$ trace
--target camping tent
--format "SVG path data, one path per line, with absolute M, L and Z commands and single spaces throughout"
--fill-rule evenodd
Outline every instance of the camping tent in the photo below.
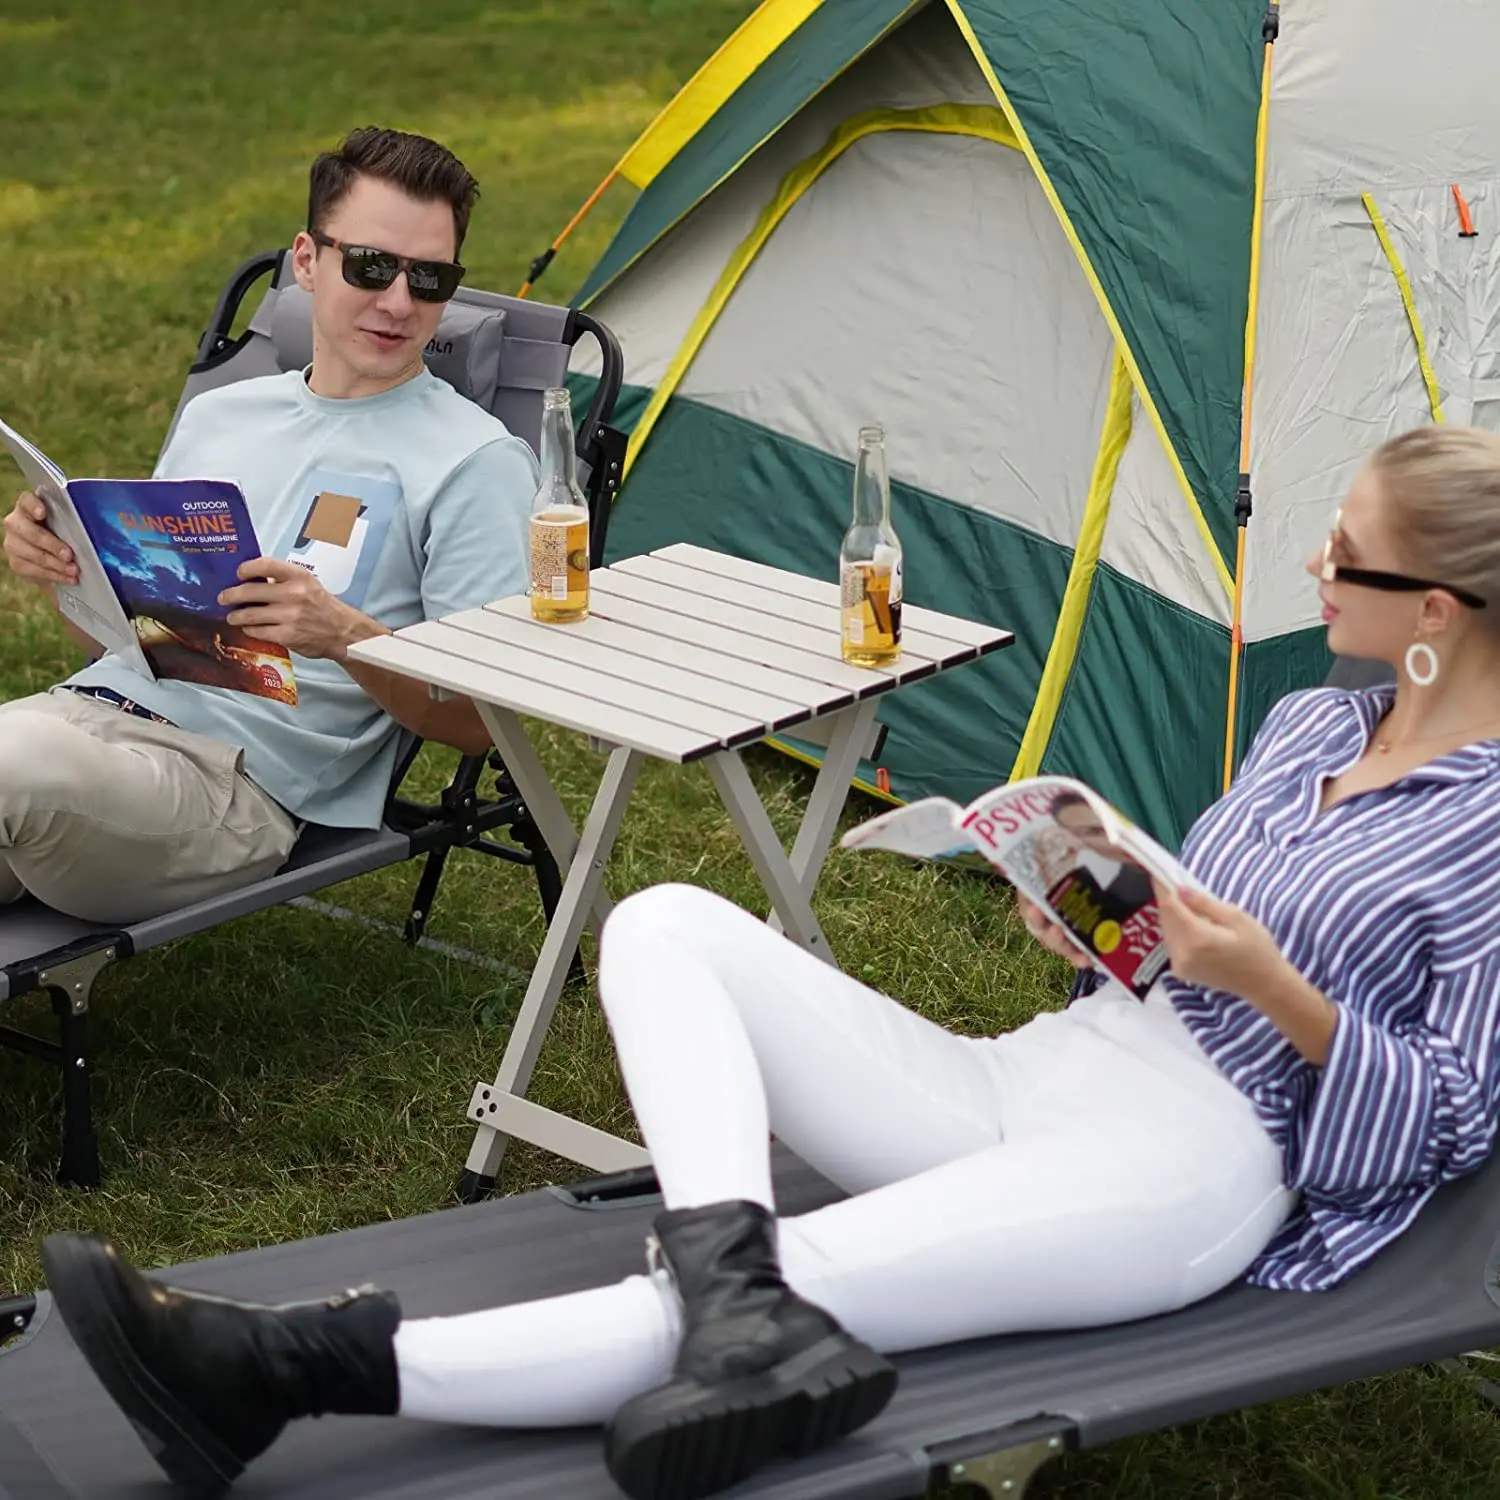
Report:
M 766 0 L 631 150 L 614 172 L 641 193 L 576 299 L 617 330 L 626 352 L 631 467 L 611 525 L 613 556 L 687 539 L 811 574 L 833 576 L 859 426 L 885 424 L 910 600 L 1015 629 L 1016 647 L 894 698 L 878 779 L 901 799 L 936 791 L 967 798 L 999 779 L 1040 769 L 1083 776 L 1157 834 L 1174 838 L 1215 794 L 1271 702 L 1328 669 L 1314 588 L 1298 569 L 1320 540 L 1359 457 L 1387 435 L 1434 419 L 1500 425 L 1499 96 L 1486 74 L 1500 48 L 1500 8 L 1490 0 L 1286 0 L 1024 0 Z

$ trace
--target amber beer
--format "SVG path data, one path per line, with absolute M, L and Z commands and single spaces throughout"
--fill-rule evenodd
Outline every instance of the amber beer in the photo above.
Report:
M 873 426 L 861 428 L 854 480 L 853 519 L 842 541 L 839 559 L 842 657 L 851 664 L 867 668 L 886 666 L 898 661 L 901 649 L 902 547 L 890 521 L 890 496 L 883 429 Z
M 872 561 L 848 565 L 843 571 L 841 582 L 844 659 L 852 664 L 869 668 L 891 664 L 900 657 L 901 592 L 898 565 Z
M 544 392 L 540 460 L 541 481 L 533 503 L 530 521 L 530 604 L 532 617 L 546 623 L 571 623 L 587 617 L 589 606 L 589 519 L 585 498 L 578 487 L 569 394 L 565 388 L 554 388 Z

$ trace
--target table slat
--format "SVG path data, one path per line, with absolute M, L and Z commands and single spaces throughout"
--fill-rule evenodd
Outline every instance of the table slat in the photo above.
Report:
M 475 609 L 444 617 L 443 625 L 471 632 L 487 640 L 574 665 L 580 669 L 651 687 L 778 729 L 809 718 L 809 709 L 803 704 L 672 665 L 654 657 L 598 642 L 585 634 L 594 621 L 587 619 L 561 626 L 542 624 L 528 617 L 520 618 L 484 609 Z
M 830 602 L 818 602 L 775 592 L 755 583 L 730 578 L 656 556 L 648 555 L 620 561 L 609 570 L 612 577 L 621 573 L 650 580 L 684 593 L 713 600 L 823 631 L 840 632 L 841 610 L 837 598 Z M 977 646 L 917 629 L 903 610 L 902 652 L 947 666 L 966 661 L 978 654 Z
M 855 695 L 846 688 L 835 686 L 806 672 L 799 676 L 778 666 L 767 666 L 650 631 L 592 611 L 586 619 L 568 627 L 569 632 L 580 632 L 583 639 L 617 647 L 632 654 L 659 661 L 717 680 L 789 700 L 821 714 L 853 704 Z M 531 621 L 529 600 L 520 595 L 488 603 L 484 611 L 519 620 Z
M 814 600 L 768 589 L 760 583 L 736 578 L 721 572 L 710 572 L 654 553 L 621 559 L 611 567 L 611 574 L 625 573 L 675 587 L 694 595 L 704 595 L 730 603 L 745 605 L 760 612 L 823 630 L 839 630 L 839 602 L 836 594 L 832 600 Z
M 867 670 L 844 663 L 837 650 L 812 652 L 798 649 L 778 640 L 749 635 L 613 593 L 604 593 L 596 587 L 591 589 L 591 613 L 637 626 L 664 639 L 690 638 L 694 643 L 728 657 L 815 676 L 833 686 L 847 688 L 858 699 L 893 686 L 900 679 L 893 673 Z
M 592 576 L 591 592 L 624 597 L 669 611 L 689 621 L 707 621 L 738 632 L 782 642 L 808 652 L 829 653 L 839 659 L 840 641 L 836 614 L 829 614 L 830 626 L 820 629 L 761 612 L 753 607 L 723 602 L 706 594 L 688 594 L 678 588 L 608 569 Z M 895 675 L 900 673 L 902 661 L 910 660 L 917 665 L 935 666 L 944 653 L 932 657 L 915 647 L 903 647 L 901 660 L 889 667 L 870 669 Z M 953 648 L 955 654 L 974 655 L 972 648 Z
M 677 543 L 655 551 L 651 556 L 757 586 L 769 592 L 781 593 L 808 602 L 839 605 L 839 585 L 685 543 Z M 990 651 L 1014 638 L 1012 632 L 946 613 L 908 604 L 903 603 L 903 622 L 932 635 Z
M 399 635 L 377 637 L 349 648 L 355 658 L 483 701 L 491 702 L 679 764 L 721 749 L 716 739 L 635 713 L 617 709 L 449 654 Z
M 497 671 L 572 694 L 585 701 L 630 711 L 714 738 L 726 747 L 753 742 L 768 733 L 765 719 L 728 712 L 678 695 L 505 643 L 456 626 L 446 621 L 422 621 L 404 630 L 404 638 Z

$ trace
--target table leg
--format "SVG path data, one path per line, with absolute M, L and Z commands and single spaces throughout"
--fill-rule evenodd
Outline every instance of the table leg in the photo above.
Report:
M 509 708 L 475 701 L 475 706 L 557 864 L 560 875 L 566 881 L 580 838 L 559 798 L 518 716 Z M 601 887 L 592 912 L 596 934 L 609 914 L 611 903 Z
M 564 985 L 571 958 L 589 914 L 608 911 L 602 892 L 603 872 L 645 755 L 622 747 L 612 752 L 581 835 L 575 836 L 566 861 L 552 839 L 572 827 L 517 723 L 505 724 L 508 711 L 482 704 L 481 710 L 527 802 L 566 873 L 561 897 L 493 1083 L 477 1084 L 468 1112 L 478 1125 L 459 1191 L 470 1198 L 492 1187 L 510 1133 L 606 1172 L 644 1163 L 646 1154 L 636 1147 L 529 1103 L 523 1097 Z M 513 762 L 510 755 L 524 744 L 526 750 Z
M 879 707 L 877 699 L 868 699 L 832 715 L 834 726 L 790 856 L 791 869 L 809 897 L 819 876 L 865 746 L 869 741 Z
M 840 711 L 835 718 L 827 749 L 789 858 L 737 753 L 724 751 L 708 759 L 709 771 L 773 904 L 768 924 L 831 964 L 836 962 L 809 902 L 850 787 L 879 706 L 873 699 Z
M 739 833 L 744 846 L 780 920 L 780 928 L 797 943 L 830 963 L 834 962 L 825 937 L 813 913 L 805 890 L 793 871 L 785 851 L 737 751 L 723 751 L 708 758 L 708 771 Z

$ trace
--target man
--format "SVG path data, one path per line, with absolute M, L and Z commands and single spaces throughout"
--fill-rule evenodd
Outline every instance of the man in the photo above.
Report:
M 1120 922 L 1155 898 L 1150 875 L 1126 852 L 1111 842 L 1108 832 L 1086 799 L 1077 792 L 1065 790 L 1057 794 L 1050 807 L 1053 818 L 1065 836 L 1066 848 L 1063 872 L 1046 876 L 1049 887 L 1058 884 L 1080 870 L 1087 872 L 1104 907 L 1104 916 Z
M 478 184 L 452 153 L 425 137 L 366 126 L 312 164 L 307 225 L 292 245 L 293 273 L 312 299 L 313 359 L 308 370 L 240 382 L 192 400 L 157 468 L 159 478 L 230 478 L 241 485 L 265 556 L 244 563 L 222 599 L 231 622 L 290 649 L 299 690 L 297 705 L 175 680 L 151 681 L 109 654 L 47 693 L 0 705 L 0 903 L 32 895 L 84 919 L 131 922 L 255 881 L 282 866 L 304 821 L 354 828 L 378 827 L 396 752 L 397 726 L 474 754 L 490 741 L 469 699 L 433 700 L 423 685 L 349 658 L 353 644 L 524 589 L 527 522 L 538 470 L 529 445 L 425 369 L 422 353 L 463 273 L 458 260 Z M 4 554 L 12 571 L 47 592 L 78 579 L 76 561 L 45 525 L 41 501 L 24 493 L 4 521 Z M 315 567 L 307 549 L 309 521 L 323 496 L 358 518 L 346 541 L 361 553 L 346 566 Z M 100 648 L 70 625 L 69 630 L 96 657 Z

